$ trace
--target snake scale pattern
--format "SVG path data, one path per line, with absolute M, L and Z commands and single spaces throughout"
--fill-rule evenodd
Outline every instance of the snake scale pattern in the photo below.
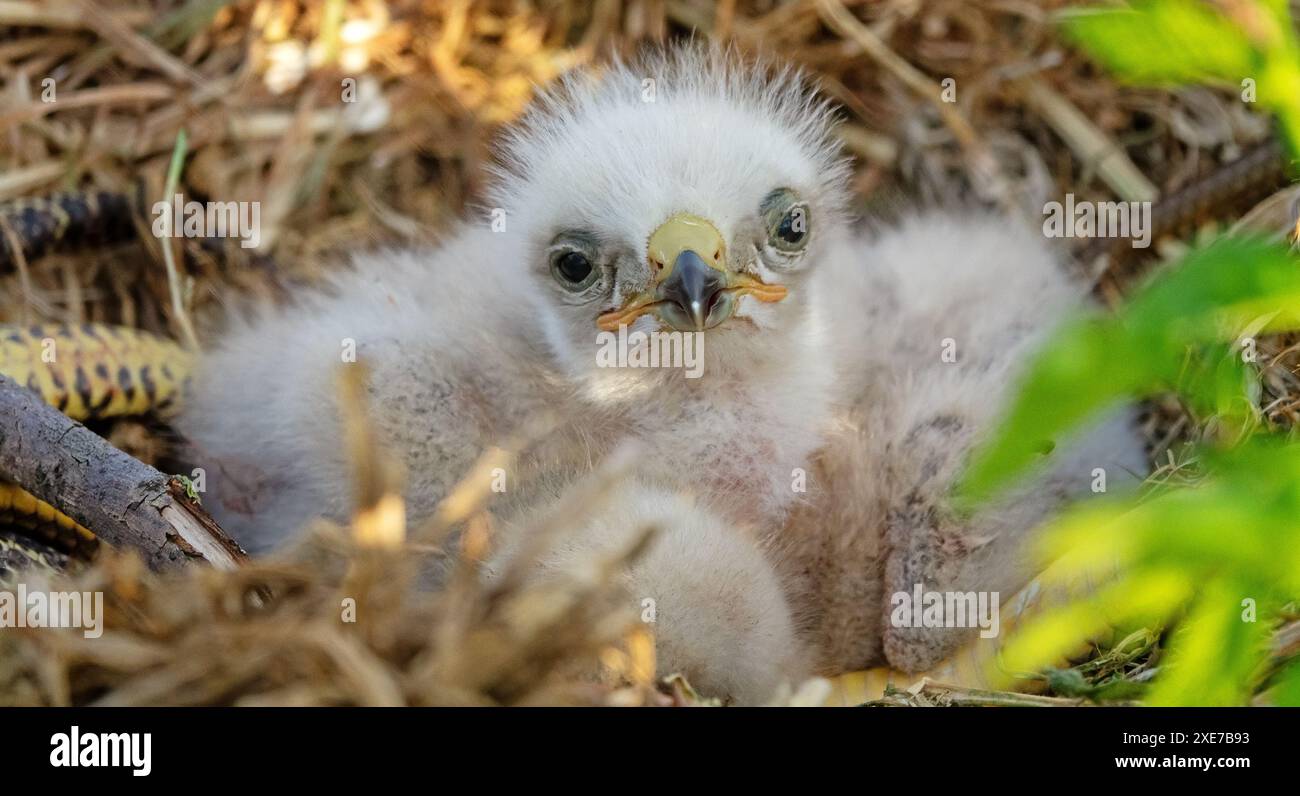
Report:
M 45 401 L 76 420 L 100 420 L 151 413 L 166 417 L 177 408 L 191 369 L 191 355 L 174 342 L 136 329 L 97 324 L 47 324 L 28 327 L 0 326 L 0 373 L 40 394 Z M 93 556 L 98 543 L 93 533 L 48 503 L 9 482 L 0 482 L 0 555 L 34 558 L 31 550 L 20 548 L 20 533 L 60 553 L 84 559 Z
M 120 242 L 135 237 L 136 232 L 132 218 L 132 202 L 125 194 L 101 191 L 60 192 L 47 197 L 19 199 L 0 204 L 0 274 L 8 273 L 15 269 L 20 255 L 26 263 L 39 258 L 62 246 L 80 246 Z

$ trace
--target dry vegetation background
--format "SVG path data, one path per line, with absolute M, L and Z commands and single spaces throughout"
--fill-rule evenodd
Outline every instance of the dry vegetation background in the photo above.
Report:
M 844 107 L 843 140 L 858 160 L 857 185 L 866 205 L 886 205 L 900 197 L 997 203 L 1037 217 L 1044 202 L 1071 190 L 1080 199 L 1142 199 L 1169 194 L 1267 137 L 1269 125 L 1231 90 L 1192 89 L 1171 93 L 1119 87 L 1055 36 L 1051 18 L 1059 2 L 942 0 L 702 2 L 698 0 L 488 1 L 453 0 L 98 2 L 92 0 L 8 0 L 0 5 L 0 108 L 0 200 L 91 187 L 133 193 L 143 180 L 150 203 L 161 196 L 163 175 L 179 130 L 188 131 L 190 150 L 182 181 L 187 197 L 263 202 L 261 250 L 193 245 L 188 258 L 190 304 L 201 318 L 234 291 L 271 293 L 309 281 L 336 256 L 362 245 L 435 239 L 468 210 L 481 190 L 495 132 L 522 110 L 534 89 L 563 71 L 666 39 L 694 35 L 791 60 L 809 69 Z M 5 318 L 118 321 L 165 332 L 170 329 L 158 252 L 133 244 L 32 263 L 30 280 L 3 294 Z M 955 80 L 956 104 L 939 101 L 944 78 Z M 356 80 L 356 103 L 341 102 L 343 79 Z M 57 101 L 42 101 L 43 79 L 53 77 Z
M 979 202 L 1038 219 L 1044 203 L 1072 191 L 1081 201 L 1167 197 L 1270 138 L 1269 123 L 1242 101 L 1237 88 L 1161 91 L 1120 87 L 1056 35 L 1051 18 L 1065 3 L 1022 0 L 724 0 L 320 0 L 157 0 L 0 0 L 0 202 L 89 187 L 157 201 L 179 131 L 187 131 L 189 152 L 180 183 L 187 198 L 262 202 L 262 248 L 244 250 L 234 241 L 177 241 L 181 294 L 202 340 L 215 333 L 223 306 L 255 298 L 280 299 L 310 284 L 350 250 L 372 245 L 434 241 L 476 207 L 496 131 L 520 113 L 535 88 L 565 71 L 667 39 L 696 35 L 806 66 L 843 108 L 842 140 L 856 160 L 856 184 L 866 213 L 916 201 Z M 511 703 L 532 701 L 691 702 L 685 685 L 667 697 L 651 688 L 645 669 L 653 660 L 628 616 L 577 606 L 607 583 L 573 584 L 562 594 L 523 600 L 512 583 L 495 592 L 468 579 L 437 605 L 403 602 L 413 577 L 378 578 L 379 562 L 342 553 L 347 538 L 336 529 L 296 563 L 263 564 L 235 578 L 203 572 L 165 590 L 129 561 L 113 557 L 83 577 L 110 593 L 110 641 L 0 639 L 0 702 Z M 159 242 L 147 233 L 135 240 L 47 255 L 0 275 L 0 322 L 98 321 L 131 325 L 180 338 Z M 1266 352 L 1273 413 L 1290 417 L 1293 381 L 1285 342 Z M 1176 407 L 1152 413 L 1149 430 L 1157 462 L 1190 427 Z M 384 617 L 343 633 L 335 620 L 341 594 L 370 594 Z M 1143 264 L 1104 265 L 1097 291 L 1115 301 Z M 599 687 L 570 675 L 598 657 L 626 688 Z M 144 433 L 131 449 L 149 459 L 157 448 Z M 457 556 L 472 563 L 476 555 L 471 532 Z M 940 100 L 946 78 L 955 80 L 956 103 Z M 1216 222 L 1229 223 L 1249 208 L 1224 208 Z M 43 101 L 44 79 L 52 77 L 56 101 Z M 1146 260 L 1181 244 L 1165 239 Z M 355 102 L 341 101 L 348 80 L 355 84 Z

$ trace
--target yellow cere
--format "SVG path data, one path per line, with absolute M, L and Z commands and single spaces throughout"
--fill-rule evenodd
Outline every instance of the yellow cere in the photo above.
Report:
M 675 261 L 681 252 L 693 251 L 710 266 L 720 271 L 725 271 L 726 254 L 723 236 L 711 222 L 701 217 L 687 213 L 680 213 L 671 217 L 653 232 L 647 244 L 647 253 L 656 283 L 662 283 L 671 273 Z

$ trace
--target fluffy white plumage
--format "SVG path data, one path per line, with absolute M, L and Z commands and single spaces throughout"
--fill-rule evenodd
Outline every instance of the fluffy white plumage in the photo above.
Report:
M 1054 325 L 1087 302 L 1086 286 L 1070 278 L 1041 233 L 989 214 L 928 214 L 913 215 L 894 227 L 874 230 L 827 260 L 819 274 L 820 306 L 839 333 L 833 355 L 841 376 L 824 445 L 814 458 L 809 492 L 783 527 L 766 539 L 787 579 L 792 607 L 823 671 L 847 671 L 883 662 L 908 672 L 930 669 L 972 636 L 970 629 L 899 629 L 889 626 L 890 596 L 921 585 L 925 591 L 996 591 L 1009 598 L 1033 576 L 1028 535 L 1055 507 L 1089 492 L 1101 467 L 1110 489 L 1121 488 L 1147 467 L 1142 444 L 1128 409 L 1100 419 L 1074 439 L 1061 441 L 1032 482 L 969 519 L 960 520 L 946 504 L 962 463 L 982 433 L 989 431 L 1014 389 L 1018 373 Z
M 580 549 L 603 545 L 650 521 L 669 530 L 629 579 L 633 599 L 655 598 L 660 660 L 704 689 L 753 703 L 812 666 L 866 665 L 886 655 L 899 666 L 922 662 L 948 646 L 891 632 L 881 623 L 882 596 L 911 577 L 991 588 L 1022 578 L 1018 555 L 1023 535 L 1098 456 L 1057 465 L 1066 475 L 967 529 L 941 520 L 943 493 L 970 442 L 989 422 L 1022 355 L 1059 313 L 1082 300 L 1083 291 L 1064 277 L 1040 238 L 1015 232 L 1000 220 L 943 216 L 917 218 L 891 232 L 862 235 L 848 226 L 845 165 L 829 135 L 830 113 L 797 76 L 693 48 L 565 81 L 511 132 L 490 204 L 505 211 L 505 228 L 492 231 L 489 208 L 436 250 L 364 254 L 325 291 L 235 325 L 208 359 L 183 425 L 208 473 L 209 503 L 225 527 L 256 552 L 271 549 L 318 513 L 344 518 L 350 491 L 333 404 L 335 374 L 346 339 L 370 368 L 376 426 L 407 466 L 409 511 L 426 515 L 480 452 L 541 411 L 558 414 L 563 428 L 520 464 L 496 510 L 504 521 L 551 495 L 630 436 L 643 445 L 638 478 L 622 501 L 568 541 L 547 563 L 560 568 Z M 790 291 L 780 302 L 738 296 L 731 317 L 705 332 L 703 379 L 688 379 L 680 369 L 599 368 L 596 318 L 624 306 L 657 279 L 646 242 L 680 212 L 708 219 L 725 245 L 725 269 Z M 811 232 L 795 252 L 776 247 L 761 207 L 775 189 L 787 189 L 804 201 Z M 565 286 L 553 270 L 556 246 L 579 246 L 599 272 L 588 287 Z M 1141 462 L 1135 439 L 1121 423 L 1107 426 L 1101 448 L 1136 468 Z M 995 535 L 978 554 L 949 554 L 932 539 Z M 941 339 L 956 339 L 958 363 L 940 362 Z M 809 471 L 809 495 L 794 490 L 796 468 Z M 662 323 L 650 312 L 631 325 L 647 332 Z

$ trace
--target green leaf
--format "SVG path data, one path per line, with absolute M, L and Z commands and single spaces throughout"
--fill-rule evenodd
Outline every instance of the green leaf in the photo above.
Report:
M 1120 625 L 1153 626 L 1160 624 L 1195 594 L 1195 585 L 1188 575 L 1171 567 L 1133 569 L 1129 575 L 1085 597 L 1063 606 L 1049 609 L 1017 628 L 1001 651 L 989 674 L 992 681 L 1006 683 L 1018 676 L 1043 670 L 1075 650 L 1081 641 L 1096 637 L 1109 627 Z
M 1271 623 L 1260 618 L 1255 621 L 1243 621 L 1240 600 L 1250 595 L 1248 590 L 1226 579 L 1217 579 L 1201 584 L 1194 609 L 1177 630 L 1166 662 L 1150 693 L 1149 704 L 1164 706 L 1231 706 L 1247 703 L 1252 692 L 1257 668 L 1267 649 Z
M 1199 409 L 1245 420 L 1253 410 L 1246 390 L 1248 372 L 1232 347 L 1214 343 L 1231 340 L 1247 327 L 1268 331 L 1300 328 L 1300 264 L 1283 246 L 1251 238 L 1224 238 L 1189 256 L 1179 267 L 1154 280 L 1112 318 L 1089 314 L 1067 323 L 1036 356 L 1026 370 L 1017 395 L 997 429 L 975 452 L 957 488 L 957 506 L 965 509 L 988 497 L 1044 457 L 1038 452 L 1076 430 L 1085 421 L 1124 397 L 1142 397 L 1177 388 Z
M 1141 84 L 1181 84 L 1211 80 L 1226 80 L 1236 84 L 1246 77 L 1259 75 L 1257 55 L 1245 33 L 1208 4 L 1186 0 L 1148 0 L 1134 3 L 1131 8 L 1090 9 L 1070 12 L 1063 16 L 1062 24 L 1066 34 L 1122 79 Z
M 987 497 L 1026 468 L 1044 459 L 1043 450 L 1052 450 L 1061 434 L 1085 421 L 1091 414 L 1124 396 L 1140 391 L 1144 379 L 1139 365 L 1144 352 L 1128 350 L 1129 341 L 1114 324 L 1104 319 L 1087 317 L 1070 323 L 1051 340 L 1030 366 L 1012 406 L 990 441 L 978 448 L 958 488 L 958 508 Z

